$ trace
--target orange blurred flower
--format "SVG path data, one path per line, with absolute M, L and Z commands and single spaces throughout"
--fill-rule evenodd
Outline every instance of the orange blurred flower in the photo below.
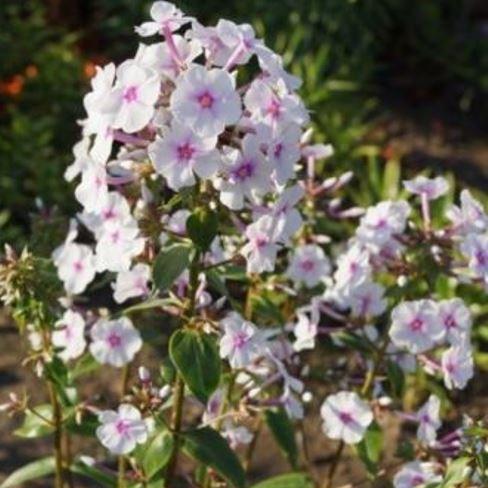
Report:
M 25 74 L 27 78 L 34 78 L 38 75 L 39 71 L 36 65 L 28 65 L 25 70 Z
M 22 75 L 15 75 L 9 80 L 0 82 L 0 93 L 4 95 L 12 97 L 17 96 L 22 92 L 24 86 L 25 80 Z
M 96 65 L 92 61 L 89 61 L 85 62 L 83 70 L 86 78 L 92 78 L 96 73 Z

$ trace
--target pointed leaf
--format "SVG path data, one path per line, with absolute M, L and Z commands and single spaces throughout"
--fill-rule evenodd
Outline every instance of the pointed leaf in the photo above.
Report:
M 44 477 L 55 472 L 55 461 L 54 457 L 47 457 L 25 465 L 14 472 L 0 485 L 0 488 L 11 488 L 23 486 L 28 482 L 35 479 Z
M 164 291 L 171 287 L 174 282 L 183 272 L 188 267 L 190 260 L 191 249 L 189 246 L 181 244 L 176 244 L 168 248 L 161 250 L 156 259 L 153 270 L 153 278 L 155 286 L 161 291 Z
M 287 458 L 293 468 L 296 468 L 298 455 L 298 451 L 295 438 L 294 428 L 289 418 L 283 408 L 278 410 L 270 410 L 266 411 L 265 416 L 266 422 L 280 448 Z
M 301 473 L 289 473 L 291 474 L 280 475 L 258 483 L 258 484 L 252 486 L 252 488 L 313 488 L 313 484 L 307 474 Z
M 232 485 L 238 488 L 244 488 L 246 484 L 244 471 L 237 456 L 229 446 L 225 439 L 216 431 L 208 427 L 184 433 L 184 441 L 183 450 L 190 456 L 203 464 L 212 468 L 223 478 Z
M 170 357 L 188 387 L 192 393 L 205 403 L 218 386 L 220 381 L 221 365 L 221 361 L 215 340 L 211 336 L 191 330 L 177 330 L 171 338 L 169 347 Z
M 196 246 L 202 251 L 207 251 L 212 243 L 212 242 L 217 234 L 218 228 L 218 218 L 217 214 L 209 209 L 203 208 L 197 208 L 188 218 L 186 222 L 186 229 L 188 235 Z

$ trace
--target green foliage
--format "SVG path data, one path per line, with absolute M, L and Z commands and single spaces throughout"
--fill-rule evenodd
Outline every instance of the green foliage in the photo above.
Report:
M 376 476 L 378 470 L 378 466 L 383 448 L 383 434 L 382 430 L 376 422 L 373 422 L 369 427 L 365 434 L 364 438 L 362 440 L 357 446 L 357 454 L 364 464 L 368 472 L 372 476 Z
M 290 464 L 294 468 L 296 468 L 298 459 L 298 450 L 295 437 L 294 427 L 285 411 L 282 408 L 277 410 L 267 410 L 265 413 L 266 422 L 278 445 L 287 458 Z
M 203 402 L 206 403 L 211 395 L 219 385 L 221 370 L 221 362 L 217 346 L 215 340 L 211 336 L 191 330 L 185 330 L 179 329 L 171 336 L 169 351 L 171 359 L 185 383 L 193 394 Z
M 216 431 L 207 427 L 185 433 L 184 440 L 183 450 L 190 456 L 201 463 L 212 468 L 229 483 L 236 488 L 244 488 L 246 484 L 244 471 L 237 456 L 231 449 L 223 437 Z
M 274 477 L 264 481 L 252 486 L 252 488 L 312 488 L 313 484 L 308 475 L 300 473 L 292 473 Z
M 55 461 L 54 457 L 46 457 L 25 465 L 12 473 L 0 486 L 0 488 L 12 488 L 26 486 L 25 484 L 33 480 L 47 476 L 53 473 L 55 469 Z
M 189 265 L 191 252 L 191 248 L 188 246 L 180 244 L 176 244 L 168 248 L 162 250 L 156 259 L 153 271 L 153 278 L 155 286 L 161 291 L 167 290 Z

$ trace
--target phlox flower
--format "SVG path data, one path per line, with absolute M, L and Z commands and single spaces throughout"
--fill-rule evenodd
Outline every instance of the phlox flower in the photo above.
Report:
M 107 202 L 96 212 L 84 212 L 80 215 L 80 219 L 87 228 L 94 233 L 95 237 L 99 238 L 105 229 L 117 225 L 124 225 L 135 224 L 127 199 L 118 192 L 113 191 L 108 193 Z
M 417 436 L 419 440 L 427 445 L 430 445 L 434 443 L 437 437 L 437 431 L 442 424 L 439 417 L 440 411 L 440 399 L 435 395 L 430 395 L 428 400 L 417 412 L 415 416 L 418 423 Z
M 143 344 L 140 334 L 134 327 L 128 318 L 124 317 L 116 320 L 99 319 L 92 328 L 90 333 L 92 341 L 89 347 L 91 353 L 100 364 L 109 364 L 116 367 L 121 367 L 132 361 L 137 353 L 141 348 Z
M 297 90 L 301 86 L 302 82 L 300 78 L 289 73 L 284 69 L 282 57 L 275 53 L 270 49 L 265 46 L 257 46 L 256 49 L 259 64 L 266 78 L 270 78 L 274 83 L 278 80 L 282 80 L 288 90 L 293 91 Z
M 407 218 L 410 212 L 410 207 L 406 201 L 383 201 L 373 207 L 368 208 L 365 215 L 361 219 L 360 224 L 356 232 L 357 237 L 363 242 L 381 246 L 388 242 L 394 235 L 401 234 L 405 229 Z
M 342 391 L 336 394 L 328 396 L 322 405 L 320 410 L 321 416 L 324 422 L 323 427 L 324 433 L 330 438 L 344 441 L 347 444 L 356 444 L 360 442 L 364 436 L 367 429 L 373 420 L 373 414 L 369 405 L 358 396 L 355 392 Z
M 401 303 L 394 308 L 391 316 L 392 324 L 389 333 L 391 339 L 396 346 L 407 348 L 412 354 L 416 354 L 424 352 L 430 349 L 441 339 L 444 332 L 443 325 L 440 320 L 436 303 L 430 300 L 420 300 L 416 301 L 406 301 Z
M 148 37 L 158 33 L 163 34 L 166 28 L 170 33 L 178 29 L 183 25 L 191 20 L 190 18 L 184 16 L 181 10 L 177 8 L 174 4 L 166 1 L 157 1 L 152 4 L 150 11 L 151 21 L 146 22 L 135 28 L 136 33 L 143 37 Z
M 406 464 L 402 468 L 395 476 L 393 482 L 394 488 L 414 488 L 424 486 L 430 483 L 436 483 L 441 481 L 443 478 L 435 473 L 435 463 L 414 461 Z
M 362 282 L 369 280 L 372 271 L 369 262 L 369 253 L 358 244 L 354 244 L 338 257 L 337 262 L 337 269 L 334 274 L 334 279 L 338 288 L 344 288 L 345 293 L 348 294 L 352 288 Z
M 242 445 L 246 445 L 250 444 L 254 436 L 246 427 L 242 426 L 237 426 L 233 424 L 230 420 L 224 422 L 222 434 L 224 438 L 226 438 L 231 448 L 234 449 Z
M 85 212 L 99 212 L 107 205 L 109 192 L 107 182 L 107 173 L 104 165 L 94 160 L 87 161 L 87 163 L 82 172 L 81 181 L 75 190 L 75 196 L 78 201 L 84 208 Z
M 288 268 L 286 274 L 295 284 L 302 283 L 307 287 L 311 288 L 322 282 L 330 274 L 331 268 L 330 262 L 321 247 L 312 244 L 297 247 L 294 253 Z
M 87 286 L 94 278 L 96 273 L 95 262 L 95 257 L 90 247 L 86 245 L 68 242 L 56 250 L 53 255 L 54 263 L 57 268 L 58 275 L 63 284 L 67 293 L 72 294 L 78 294 L 83 292 Z
M 116 72 L 117 80 L 114 87 L 107 96 L 101 107 L 101 112 L 112 116 L 111 128 L 120 129 L 128 133 L 136 132 L 144 128 L 150 121 L 154 114 L 154 106 L 159 96 L 160 90 L 160 80 L 158 75 L 152 71 L 145 68 L 133 60 L 127 60 L 118 67 Z
M 235 79 L 225 71 L 216 68 L 208 70 L 200 65 L 193 65 L 179 77 L 176 89 L 172 93 L 170 101 L 170 109 L 177 121 L 184 126 L 189 127 L 202 137 L 215 137 L 222 133 L 226 126 L 234 124 L 238 121 L 241 115 L 241 104 L 240 99 L 235 89 Z
M 117 411 L 107 410 L 103 411 L 98 414 L 98 419 L 101 424 L 96 430 L 96 434 L 102 445 L 115 455 L 121 455 L 128 454 L 134 450 L 138 444 L 145 443 L 148 437 L 148 429 L 146 423 L 142 418 L 141 413 L 136 407 L 128 404 L 121 404 Z
M 364 282 L 353 288 L 352 289 L 348 299 L 351 309 L 352 315 L 356 317 L 375 317 L 381 315 L 386 309 L 387 303 L 384 297 L 384 288 L 379 284 L 371 282 Z
M 465 189 L 461 191 L 460 198 L 460 207 L 454 205 L 446 212 L 446 216 L 450 219 L 453 224 L 454 230 L 458 233 L 482 233 L 488 230 L 488 216 L 485 212 L 481 203 L 472 196 L 469 190 Z
M 178 60 L 176 59 L 172 50 L 169 46 L 167 42 L 163 42 L 149 45 L 140 45 L 135 59 L 143 66 L 148 68 L 170 80 L 175 81 L 181 71 L 181 66 L 190 65 L 193 60 L 201 54 L 202 50 L 200 43 L 196 41 L 189 41 L 181 36 L 173 34 L 172 39 L 175 48 L 178 53 Z
M 289 387 L 285 387 L 282 395 L 280 399 L 281 404 L 285 411 L 291 419 L 300 420 L 304 418 L 304 409 L 303 404 L 299 401 L 294 393 Z
M 277 240 L 281 230 L 278 226 L 279 222 L 272 218 L 271 216 L 265 215 L 250 225 L 246 228 L 245 235 L 248 241 L 242 248 L 239 253 L 247 259 L 247 272 L 252 273 L 260 273 L 274 270 L 277 254 L 279 247 Z
M 460 340 L 458 345 L 453 346 L 448 349 L 442 354 L 441 365 L 445 386 L 449 389 L 464 389 L 469 381 L 474 376 L 474 364 L 472 352 L 469 344 L 466 344 L 466 338 L 464 341 Z
M 171 189 L 178 191 L 183 187 L 192 186 L 196 183 L 195 172 L 201 179 L 207 179 L 213 176 L 218 169 L 220 156 L 216 149 L 217 137 L 202 137 L 198 135 L 189 128 L 175 122 L 170 130 L 162 137 L 158 137 L 148 148 L 149 154 L 157 172 L 165 177 L 168 185 Z
M 139 263 L 135 265 L 131 270 L 118 273 L 115 284 L 112 285 L 114 290 L 114 300 L 118 303 L 122 303 L 130 298 L 148 295 L 149 291 L 148 282 L 151 276 L 151 270 L 148 265 Z
M 82 355 L 86 347 L 85 332 L 85 321 L 81 315 L 71 310 L 66 310 L 61 319 L 56 324 L 51 338 L 53 346 L 62 349 L 57 354 L 62 360 L 66 362 L 72 359 L 76 359 Z
M 411 180 L 407 180 L 403 182 L 405 189 L 409 192 L 420 196 L 424 196 L 427 200 L 434 200 L 447 193 L 449 186 L 447 180 L 442 177 L 438 177 L 431 179 L 425 177 L 425 176 L 420 175 Z
M 450 344 L 454 345 L 459 344 L 462 337 L 469 333 L 472 323 L 471 313 L 461 298 L 454 298 L 449 300 L 444 300 L 438 303 L 438 310 L 439 316 L 445 331 L 445 337 Z
M 320 298 L 314 298 L 309 306 L 303 307 L 297 311 L 297 321 L 293 328 L 293 332 L 296 338 L 295 342 L 293 344 L 293 349 L 297 352 L 308 349 L 313 349 L 315 346 L 315 342 L 318 331 L 318 326 L 320 318 L 320 310 L 319 308 Z
M 251 119 L 256 122 L 263 122 L 273 127 L 281 126 L 285 126 L 292 123 L 302 125 L 308 122 L 309 118 L 308 114 L 298 96 L 289 93 L 284 83 L 279 80 L 271 86 L 266 80 L 260 79 L 256 79 L 251 85 L 244 97 L 244 103 L 246 108 L 251 114 Z
M 220 192 L 220 201 L 226 206 L 232 210 L 238 210 L 243 209 L 245 198 L 254 203 L 267 192 L 270 190 L 271 179 L 269 167 L 260 148 L 258 139 L 252 135 L 247 135 L 242 142 L 242 151 L 234 150 L 228 150 L 223 156 L 222 178 L 216 181 L 215 186 Z
M 89 136 L 84 136 L 81 140 L 74 145 L 72 151 L 74 158 L 74 160 L 72 164 L 65 169 L 64 178 L 69 182 L 73 181 L 81 172 L 85 170 L 91 159 L 88 153 L 91 143 Z
M 488 234 L 468 234 L 466 238 L 461 242 L 460 247 L 461 252 L 468 260 L 469 269 L 475 274 L 475 276 L 484 280 L 486 285 L 488 282 Z
M 220 357 L 227 358 L 232 368 L 244 368 L 250 365 L 263 351 L 263 342 L 262 337 L 258 329 L 251 322 L 244 320 L 238 313 L 232 312 L 219 323 L 224 333 L 220 341 Z
M 96 247 L 96 260 L 97 270 L 101 272 L 106 270 L 116 272 L 128 271 L 131 265 L 132 259 L 137 256 L 143 251 L 145 243 L 145 239 L 139 236 L 139 229 L 133 225 L 115 225 L 108 226 L 104 229 L 99 238 Z

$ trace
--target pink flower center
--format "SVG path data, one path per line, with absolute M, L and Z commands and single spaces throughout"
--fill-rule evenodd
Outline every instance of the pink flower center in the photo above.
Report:
M 414 487 L 418 486 L 420 484 L 424 483 L 425 481 L 424 477 L 418 474 L 416 475 L 414 475 L 411 479 L 411 486 Z
M 241 349 L 245 346 L 249 339 L 248 335 L 246 333 L 242 332 L 237 332 L 233 338 L 233 345 L 235 349 Z
M 457 328 L 457 324 L 452 314 L 450 314 L 445 318 L 444 323 L 445 327 L 448 329 L 452 329 Z
M 339 417 L 342 423 L 343 423 L 346 425 L 347 425 L 353 422 L 353 418 L 351 414 L 349 412 L 343 411 L 344 412 L 340 412 Z
M 117 348 L 121 346 L 122 342 L 121 336 L 114 332 L 113 332 L 109 334 L 107 338 L 107 342 L 110 348 Z
M 75 261 L 73 264 L 74 271 L 78 273 L 82 271 L 84 268 L 84 266 L 82 262 L 80 261 Z
M 110 235 L 112 243 L 116 244 L 120 239 L 120 235 L 119 231 L 115 231 Z
M 205 93 L 200 94 L 197 98 L 199 104 L 202 109 L 208 109 L 212 108 L 213 105 L 215 100 L 213 96 L 207 91 L 203 92 Z
M 131 86 L 127 88 L 126 88 L 123 93 L 123 100 L 127 103 L 132 103 L 137 101 L 138 99 L 138 90 L 136 86 Z
M 117 215 L 113 208 L 112 208 L 105 210 L 103 213 L 103 219 L 107 221 L 108 220 L 114 219 Z
M 115 427 L 117 431 L 120 435 L 125 435 L 128 433 L 130 426 L 129 422 L 125 420 L 118 420 L 115 425 Z
M 487 254 L 482 250 L 478 250 L 475 254 L 475 258 L 479 266 L 487 266 L 488 264 L 488 254 Z
M 277 119 L 280 117 L 281 111 L 281 103 L 277 100 L 273 98 L 269 104 L 266 111 L 273 119 Z
M 275 145 L 274 152 L 274 156 L 276 159 L 280 159 L 283 151 L 283 145 L 282 143 L 278 143 Z
M 387 223 L 386 219 L 379 219 L 376 225 L 377 230 L 378 229 L 385 229 L 387 227 Z
M 410 322 L 409 326 L 412 332 L 418 332 L 422 330 L 424 324 L 423 320 L 417 317 L 412 321 Z
M 430 424 L 431 420 L 429 415 L 427 414 L 423 414 L 420 419 L 420 422 L 424 424 Z
M 309 259 L 304 259 L 300 264 L 301 269 L 306 272 L 311 272 L 315 267 L 315 263 L 313 260 Z
M 195 152 L 194 148 L 191 144 L 187 142 L 177 147 L 178 160 L 182 161 L 187 162 L 192 158 Z
M 253 175 L 255 171 L 255 166 L 252 161 L 248 161 L 243 163 L 237 168 L 232 172 L 232 176 L 237 180 L 239 181 L 243 181 L 253 176 Z
M 446 367 L 447 372 L 451 374 L 455 372 L 456 368 L 455 364 L 451 361 L 448 361 L 446 364 L 445 369 Z
M 261 249 L 265 247 L 268 243 L 269 242 L 267 238 L 263 237 L 257 237 L 255 240 L 255 244 L 256 248 Z

